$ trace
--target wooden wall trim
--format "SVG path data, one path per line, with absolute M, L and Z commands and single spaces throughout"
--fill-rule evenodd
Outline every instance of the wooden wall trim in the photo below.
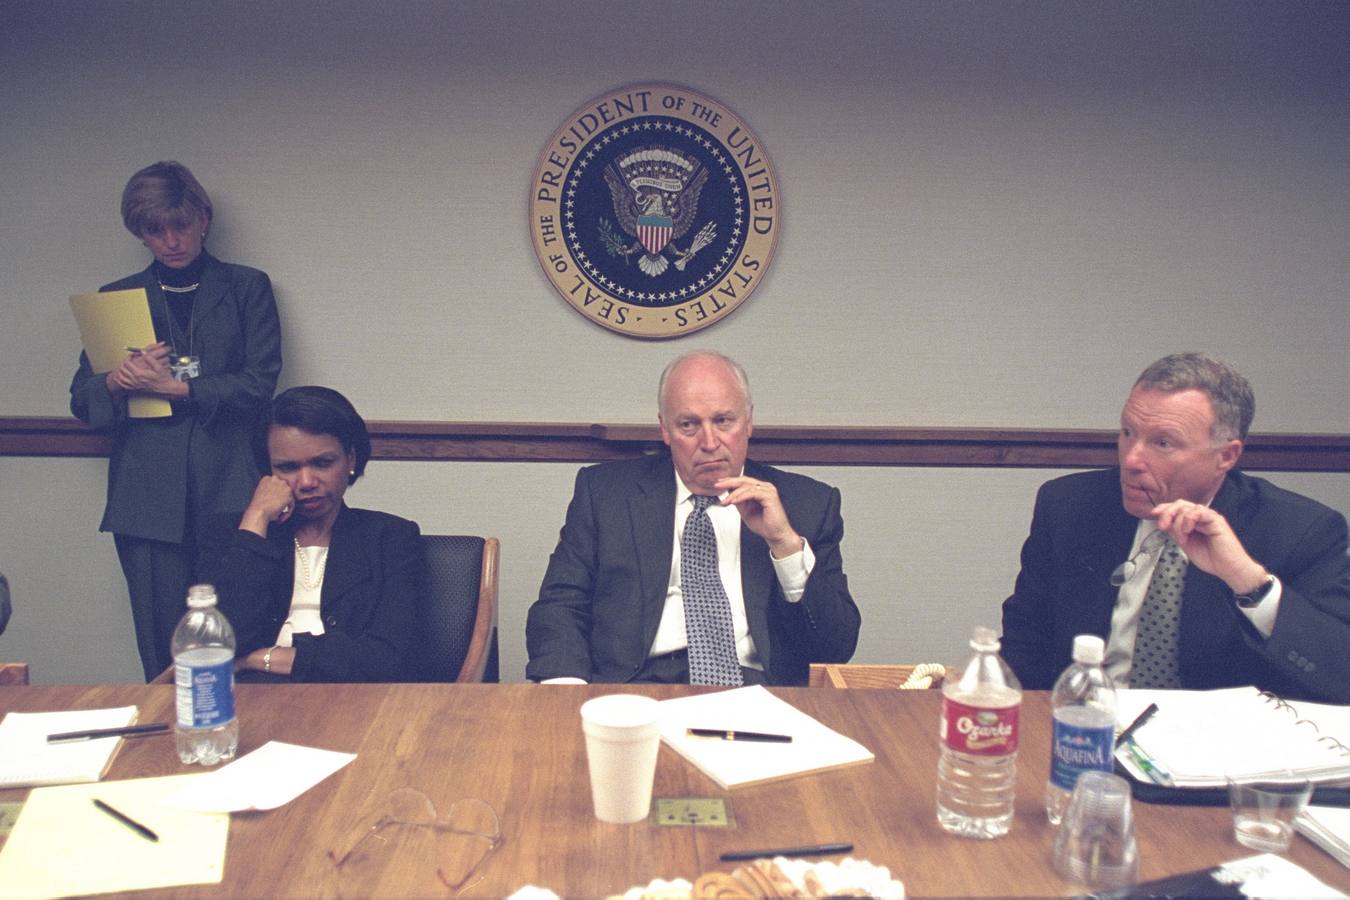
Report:
M 1088 468 L 1112 465 L 1115 460 L 1115 431 L 1067 429 L 786 426 L 758 426 L 750 451 L 757 460 L 784 465 L 1065 468 Z M 657 425 L 607 424 L 376 421 L 370 423 L 375 458 L 419 461 L 592 462 L 636 456 L 660 447 Z M 0 417 L 0 456 L 43 457 L 106 457 L 110 441 L 71 417 Z M 1252 434 L 1243 457 L 1244 470 L 1350 472 L 1350 434 Z

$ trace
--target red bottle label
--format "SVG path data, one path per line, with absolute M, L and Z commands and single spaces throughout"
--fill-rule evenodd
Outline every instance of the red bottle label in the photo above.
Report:
M 940 736 L 944 745 L 953 751 L 976 756 L 1002 756 L 1017 751 L 1019 705 L 1000 708 L 985 708 L 969 706 L 944 697 Z

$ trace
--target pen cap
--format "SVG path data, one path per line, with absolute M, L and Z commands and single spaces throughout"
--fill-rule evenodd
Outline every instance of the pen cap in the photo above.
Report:
M 1104 642 L 1102 638 L 1096 635 L 1081 634 L 1074 637 L 1072 652 L 1072 657 L 1075 662 L 1093 665 L 1100 665 L 1104 657 Z

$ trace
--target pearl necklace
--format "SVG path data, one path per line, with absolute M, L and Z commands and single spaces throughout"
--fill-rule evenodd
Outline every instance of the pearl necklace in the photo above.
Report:
M 318 564 L 315 572 L 311 573 L 307 557 L 299 543 L 298 538 L 293 538 L 297 560 L 301 569 L 301 584 L 309 592 L 320 588 L 322 584 L 328 554 L 324 553 Z

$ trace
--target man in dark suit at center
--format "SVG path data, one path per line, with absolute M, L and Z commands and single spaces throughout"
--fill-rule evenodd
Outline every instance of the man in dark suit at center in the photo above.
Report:
M 560 538 L 527 621 L 528 677 L 536 681 L 806 684 L 809 662 L 847 662 L 856 647 L 860 613 L 849 593 L 839 546 L 843 532 L 839 491 L 814 479 L 746 461 L 752 429 L 752 406 L 747 378 L 738 364 L 719 354 L 698 350 L 673 360 L 662 375 L 658 390 L 660 431 L 670 453 L 585 467 L 579 472 Z

